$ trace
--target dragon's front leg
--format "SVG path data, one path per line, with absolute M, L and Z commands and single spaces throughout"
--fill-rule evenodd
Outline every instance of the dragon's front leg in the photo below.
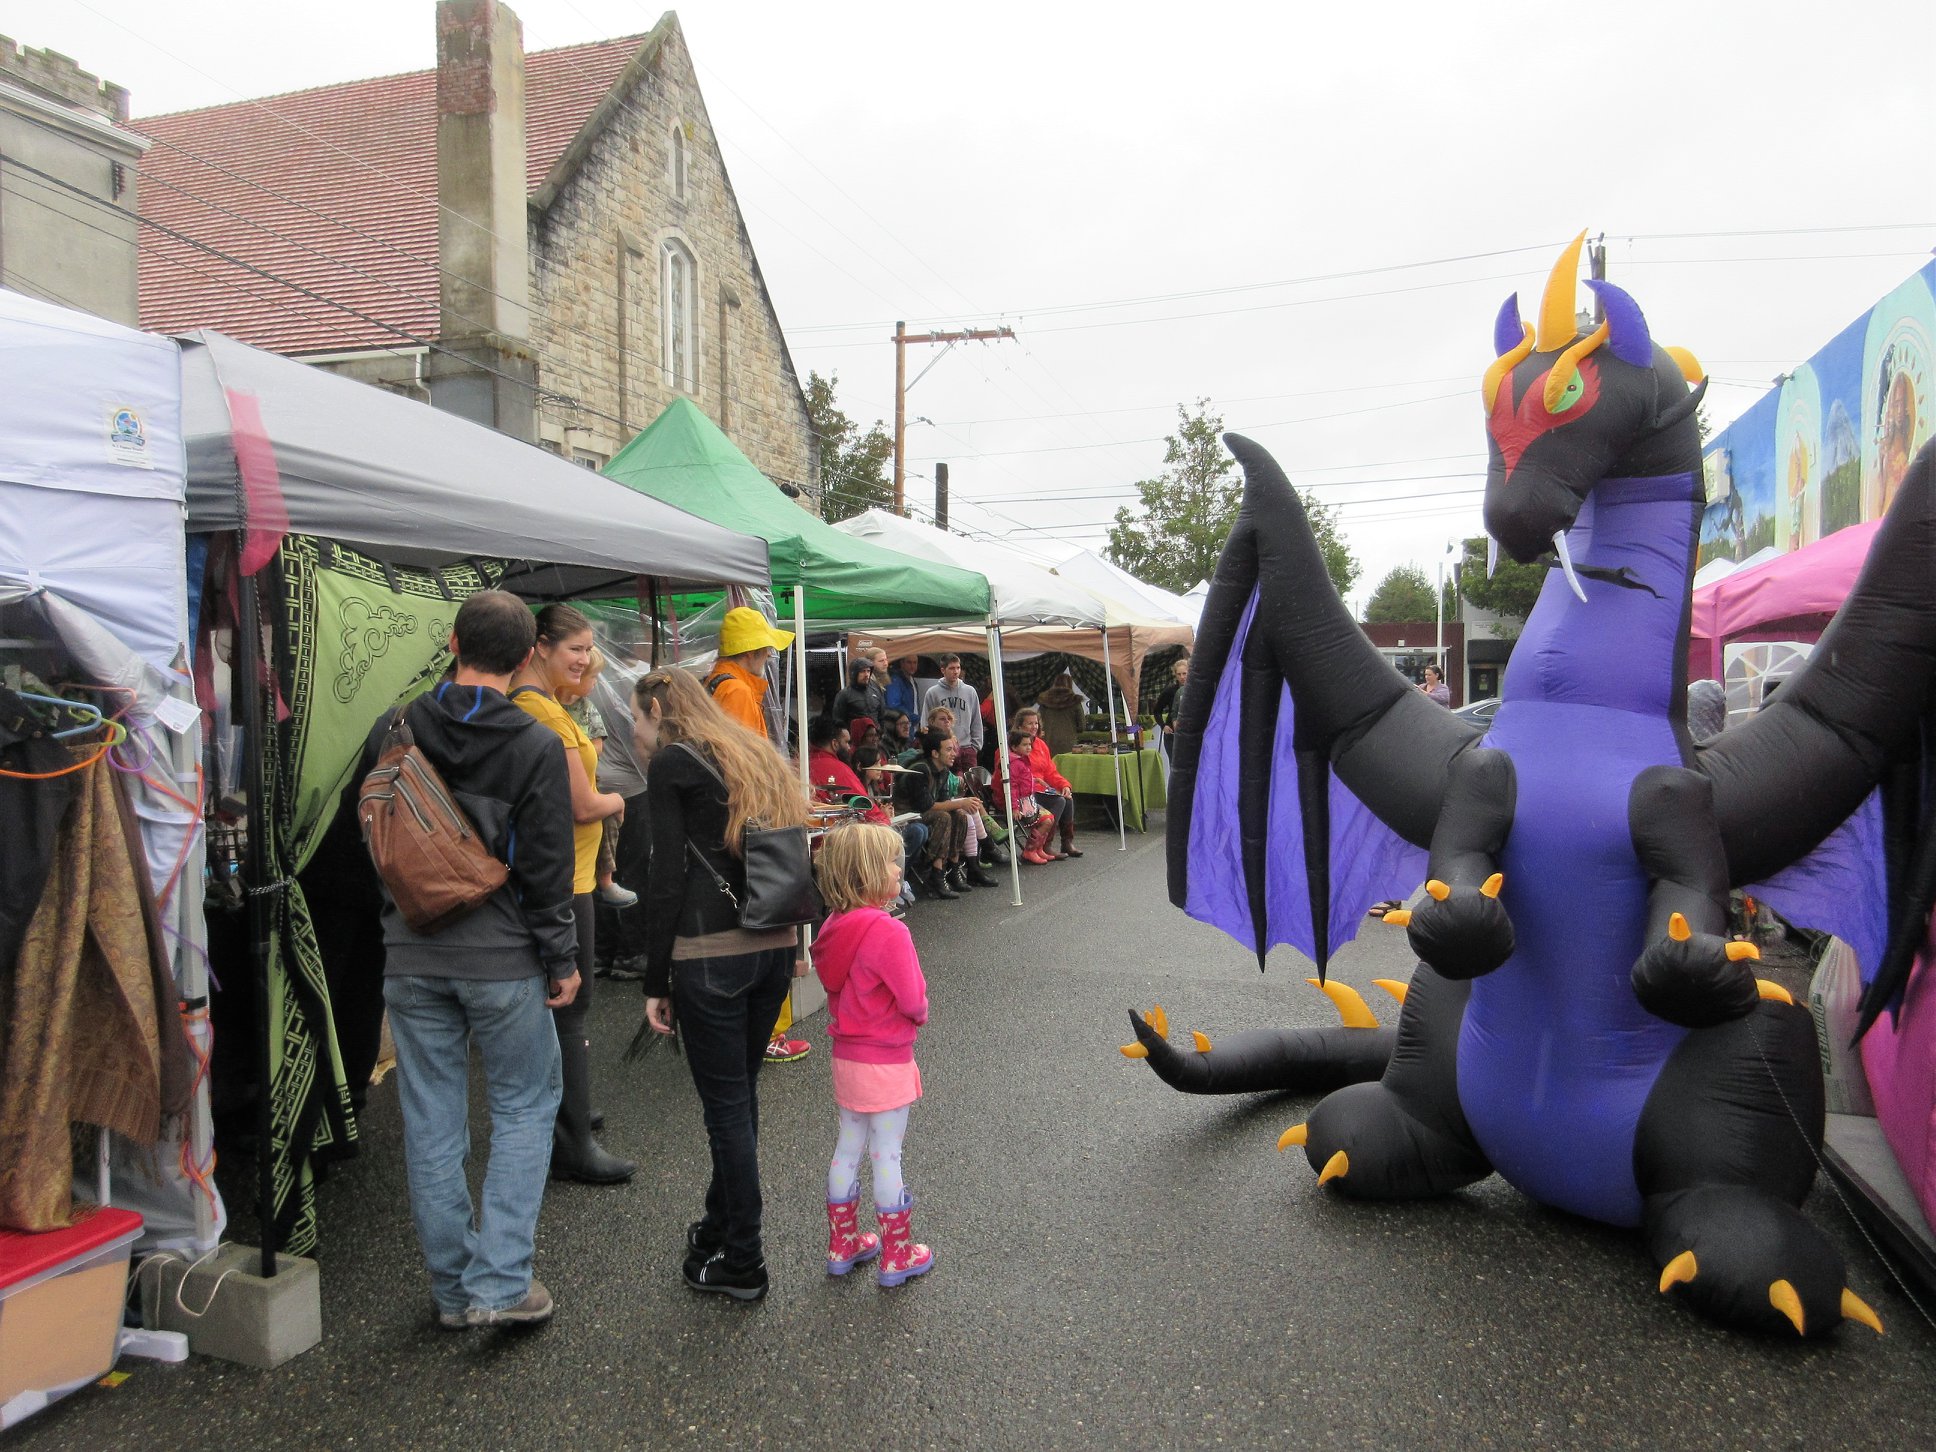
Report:
M 1656 765 L 1636 777 L 1629 798 L 1629 828 L 1638 859 L 1650 878 L 1646 943 L 1632 970 L 1632 984 L 1642 1006 L 1671 1023 L 1697 1028 L 1739 1019 L 1751 1012 L 1765 992 L 1749 965 L 1760 956 L 1754 945 L 1727 940 L 1729 897 L 1727 861 L 1714 811 L 1712 785 L 1706 776 L 1688 769 Z M 1786 996 L 1770 985 L 1772 996 Z
M 1447 978 L 1470 981 L 1502 966 L 1516 948 L 1513 926 L 1500 897 L 1503 880 L 1497 864 L 1512 826 L 1516 794 L 1516 776 L 1510 755 L 1497 749 L 1473 748 L 1454 759 L 1449 768 L 1443 805 L 1431 839 L 1427 895 L 1416 908 L 1386 914 L 1385 921 L 1406 926 L 1411 945 L 1420 958 Z

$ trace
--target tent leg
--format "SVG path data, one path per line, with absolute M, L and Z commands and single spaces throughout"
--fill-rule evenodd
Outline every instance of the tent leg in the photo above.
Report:
M 806 626 L 803 584 L 796 584 L 793 589 L 793 652 L 790 658 L 790 671 L 793 677 L 794 705 L 797 716 L 795 757 L 804 796 L 809 803 L 813 798 L 808 762 L 807 735 Z M 813 928 L 810 924 L 802 929 L 802 953 L 811 968 Z
M 233 695 L 241 704 L 246 747 L 244 754 L 248 850 L 245 866 L 247 935 L 257 996 L 258 1070 L 257 1162 L 262 1276 L 270 1279 L 277 1275 L 273 1153 L 270 949 L 271 925 L 266 853 L 271 818 L 264 797 L 263 752 L 266 748 L 261 680 L 259 578 L 239 575 L 242 543 L 239 537 L 231 568 L 237 571 L 239 610 L 234 662 Z
M 1012 795 L 1007 789 L 1009 774 L 1007 735 L 1008 712 L 1006 706 L 1000 628 L 991 616 L 987 630 L 989 659 L 991 664 L 992 689 L 996 710 L 997 757 L 1000 767 L 1000 780 L 1003 784 L 1003 799 L 1009 836 L 1009 860 L 1012 893 L 1011 906 L 1019 908 L 1023 904 L 1019 876 L 1020 844 L 1016 835 Z
M 1119 836 L 1119 851 L 1126 851 L 1126 829 L 1122 793 L 1122 777 L 1120 753 L 1116 751 L 1117 737 L 1115 709 L 1116 688 L 1113 676 L 1109 632 L 1106 627 L 1102 632 L 1105 673 L 1105 700 L 1109 717 L 1111 751 L 1117 809 Z

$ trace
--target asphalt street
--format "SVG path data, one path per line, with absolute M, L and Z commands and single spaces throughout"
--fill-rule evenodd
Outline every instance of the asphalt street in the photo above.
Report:
M 84 1391 L 8 1435 L 10 1448 L 308 1448 L 935 1447 L 968 1448 L 1266 1447 L 1901 1448 L 1936 1445 L 1936 1340 L 1824 1186 L 1808 1208 L 1850 1256 L 1852 1283 L 1888 1324 L 1885 1339 L 1851 1324 L 1824 1344 L 1720 1332 L 1659 1295 L 1638 1238 L 1540 1209 L 1495 1179 L 1439 1202 L 1368 1206 L 1320 1190 L 1301 1154 L 1278 1155 L 1273 1142 L 1313 1101 L 1272 1095 L 1210 1100 L 1175 1094 L 1121 1054 L 1129 1007 L 1163 1003 L 1176 1034 L 1332 1020 L 1330 1004 L 1302 981 L 1307 964 L 1281 949 L 1261 979 L 1246 951 L 1166 904 L 1159 813 L 1125 853 L 1090 832 L 1085 859 L 1026 871 L 1023 910 L 995 891 L 917 908 L 912 921 L 930 983 L 933 1018 L 918 1047 L 928 1094 L 915 1110 L 905 1155 L 918 1235 L 938 1253 L 933 1273 L 896 1291 L 822 1273 L 824 1171 L 835 1128 L 822 1018 L 808 1024 L 815 1053 L 761 1077 L 771 1296 L 749 1307 L 691 1293 L 678 1278 L 682 1231 L 704 1188 L 704 1135 L 683 1063 L 661 1052 L 630 1066 L 619 1058 L 641 1012 L 635 986 L 599 984 L 594 1043 L 607 1143 L 644 1166 L 626 1188 L 552 1187 L 540 1224 L 539 1273 L 558 1299 L 556 1322 L 532 1334 L 436 1330 L 408 1218 L 394 1083 L 374 1090 L 361 1155 L 322 1187 L 324 1343 L 272 1374 L 198 1358 L 179 1368 L 129 1361 L 123 1386 Z M 1369 981 L 1409 972 L 1402 931 L 1373 923 L 1334 965 L 1386 1017 L 1395 1008 Z

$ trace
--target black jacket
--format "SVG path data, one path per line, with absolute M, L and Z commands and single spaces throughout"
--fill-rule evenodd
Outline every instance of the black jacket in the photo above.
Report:
M 737 928 L 738 909 L 688 850 L 689 841 L 742 901 L 745 895 L 745 867 L 725 847 L 729 800 L 726 786 L 693 755 L 694 747 L 669 745 L 655 753 L 649 766 L 647 795 L 651 812 L 651 866 L 645 910 L 647 929 L 647 966 L 644 986 L 647 996 L 668 996 L 674 940 Z
M 482 907 L 432 936 L 413 932 L 385 891 L 383 908 L 386 976 L 408 975 L 503 981 L 543 971 L 555 983 L 577 970 L 577 941 L 573 907 L 573 827 L 566 762 L 559 738 L 493 688 L 445 683 L 405 708 L 415 742 L 441 775 L 492 851 L 510 867 L 509 880 Z M 367 740 L 358 782 L 376 762 L 394 713 L 385 713 Z
M 857 684 L 850 685 L 837 693 L 830 711 L 831 716 L 841 725 L 848 725 L 856 716 L 867 716 L 879 725 L 885 704 L 885 689 L 871 682 L 865 686 Z

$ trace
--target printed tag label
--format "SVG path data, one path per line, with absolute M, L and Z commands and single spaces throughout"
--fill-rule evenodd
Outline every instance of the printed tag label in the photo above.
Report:
M 127 404 L 110 404 L 106 411 L 106 435 L 108 456 L 111 462 L 127 467 L 150 469 L 154 467 L 143 417 L 139 409 Z

